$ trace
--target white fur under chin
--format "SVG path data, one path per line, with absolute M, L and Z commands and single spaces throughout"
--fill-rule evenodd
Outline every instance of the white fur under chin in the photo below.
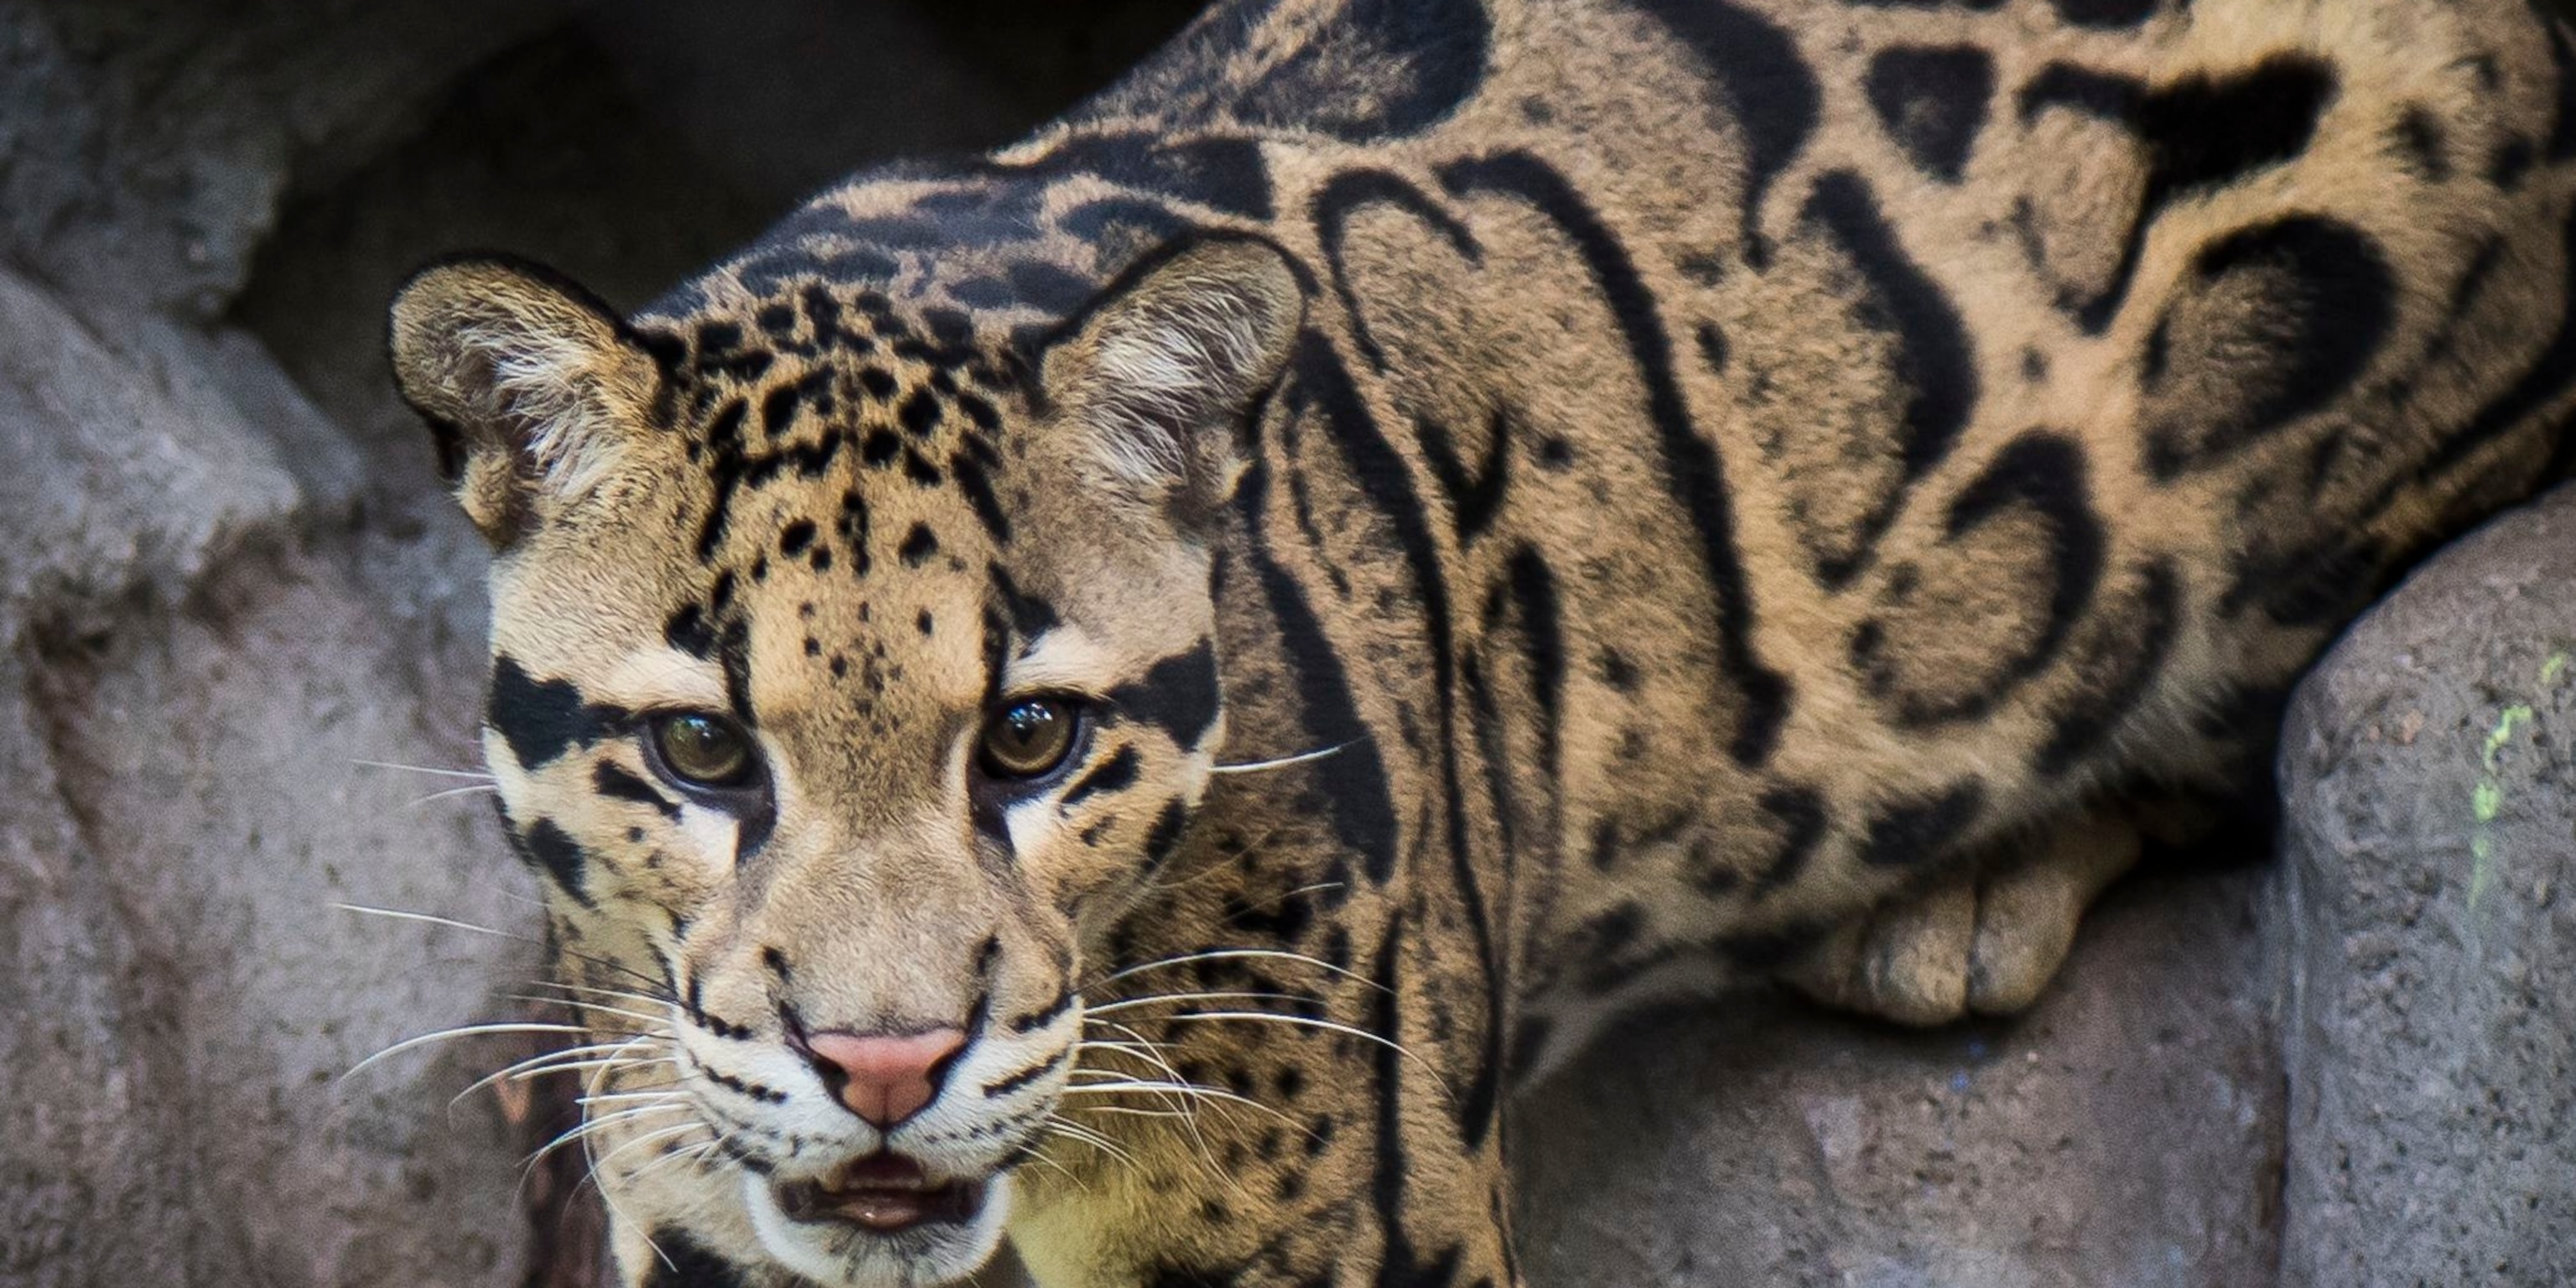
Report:
M 984 1266 L 998 1249 L 1012 1198 L 1011 1177 L 1000 1175 L 989 1181 L 982 1209 L 964 1226 L 926 1226 L 891 1237 L 794 1222 L 782 1212 L 764 1178 L 745 1175 L 744 1203 L 764 1252 L 780 1265 L 826 1288 L 927 1288 L 960 1282 Z

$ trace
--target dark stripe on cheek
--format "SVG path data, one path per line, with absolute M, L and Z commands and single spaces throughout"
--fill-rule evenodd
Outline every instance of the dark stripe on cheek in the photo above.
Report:
M 1069 810 L 1093 794 L 1120 792 L 1135 783 L 1141 759 L 1133 746 L 1122 747 L 1109 759 L 1093 769 L 1073 785 L 1060 800 L 1060 809 Z
M 1145 853 L 1149 872 L 1167 861 L 1178 847 L 1187 823 L 1187 813 L 1180 801 L 1174 800 L 1167 803 L 1153 824 L 1146 840 Z
M 1014 1033 L 1023 1035 L 1051 1024 L 1073 1005 L 1076 994 L 1068 989 L 1039 1010 L 1010 1020 L 1007 1025 Z
M 663 795 L 646 782 L 612 762 L 602 762 L 595 768 L 594 786 L 600 795 L 653 808 L 675 823 L 681 818 L 681 806 Z
M 1220 707 L 1219 680 L 1212 642 L 1203 637 L 1190 651 L 1158 661 L 1141 681 L 1115 688 L 1109 696 L 1114 707 L 1125 719 L 1161 727 L 1181 748 L 1195 747 L 1213 725 Z
M 1064 1063 L 1069 1054 L 1069 1049 L 1057 1053 L 1047 1060 L 985 1087 L 983 1093 L 989 1099 L 1001 1098 L 1021 1089 L 1048 1075 Z
M 542 872 L 585 908 L 596 908 L 595 903 L 585 888 L 587 855 L 573 839 L 551 820 L 540 819 L 522 833 L 513 833 L 523 858 Z

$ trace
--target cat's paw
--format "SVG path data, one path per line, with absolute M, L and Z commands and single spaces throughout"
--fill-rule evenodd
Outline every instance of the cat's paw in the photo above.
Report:
M 2137 830 L 2124 819 L 2089 817 L 2056 828 L 2033 850 L 1948 884 L 1885 905 L 1839 931 L 1783 976 L 1789 983 L 1823 1004 L 1910 1025 L 1933 1026 L 1969 1015 L 2003 1016 L 2017 1013 L 2034 1003 L 2062 965 L 2084 912 L 2104 888 L 2134 865 L 2140 851 Z

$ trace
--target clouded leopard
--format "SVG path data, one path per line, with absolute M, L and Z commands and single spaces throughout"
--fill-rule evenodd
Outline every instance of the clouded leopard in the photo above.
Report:
M 393 304 L 393 364 L 494 556 L 489 756 L 509 833 L 546 883 L 563 981 L 587 1002 L 582 1072 L 624 1282 L 693 1288 L 947 1284 L 1010 1237 L 1047 1286 L 1512 1285 L 1506 1094 L 1620 1010 L 1659 996 L 1785 977 L 1826 998 L 1914 1023 L 2023 1007 L 2054 971 L 2080 913 L 2176 795 L 2257 785 L 2272 709 L 2321 644 L 2410 558 L 2555 472 L 2576 369 L 2576 50 L 2523 0 L 1231 0 L 1117 87 L 1016 147 L 864 173 L 632 316 L 528 264 L 469 256 L 425 269 Z

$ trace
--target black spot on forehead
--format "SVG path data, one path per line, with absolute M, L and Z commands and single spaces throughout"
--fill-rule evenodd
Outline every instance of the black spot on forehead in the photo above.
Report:
M 1023 591 L 1009 572 L 996 562 L 986 568 L 995 594 L 1013 630 L 1024 640 L 1031 640 L 1058 625 L 1059 617 L 1053 605 L 1043 598 Z
M 2054 0 L 2057 11 L 2064 20 L 2075 25 L 2094 28 L 2115 28 L 2139 25 L 2158 12 L 2162 0 Z
M 937 536 L 927 523 L 915 522 L 899 547 L 898 554 L 907 566 L 918 567 L 937 554 L 939 547 Z
M 924 387 L 914 391 L 903 399 L 898 409 L 898 419 L 905 429 L 915 436 L 927 437 L 937 429 L 943 417 L 943 407 L 937 394 L 932 388 Z
M 943 476 L 935 464 L 915 449 L 908 447 L 903 451 L 905 475 L 917 485 L 926 488 L 938 487 L 943 481 Z
M 691 603 L 682 606 L 671 615 L 665 626 L 665 640 L 673 648 L 703 660 L 712 657 L 716 642 L 714 632 L 707 622 L 704 609 L 698 604 Z

